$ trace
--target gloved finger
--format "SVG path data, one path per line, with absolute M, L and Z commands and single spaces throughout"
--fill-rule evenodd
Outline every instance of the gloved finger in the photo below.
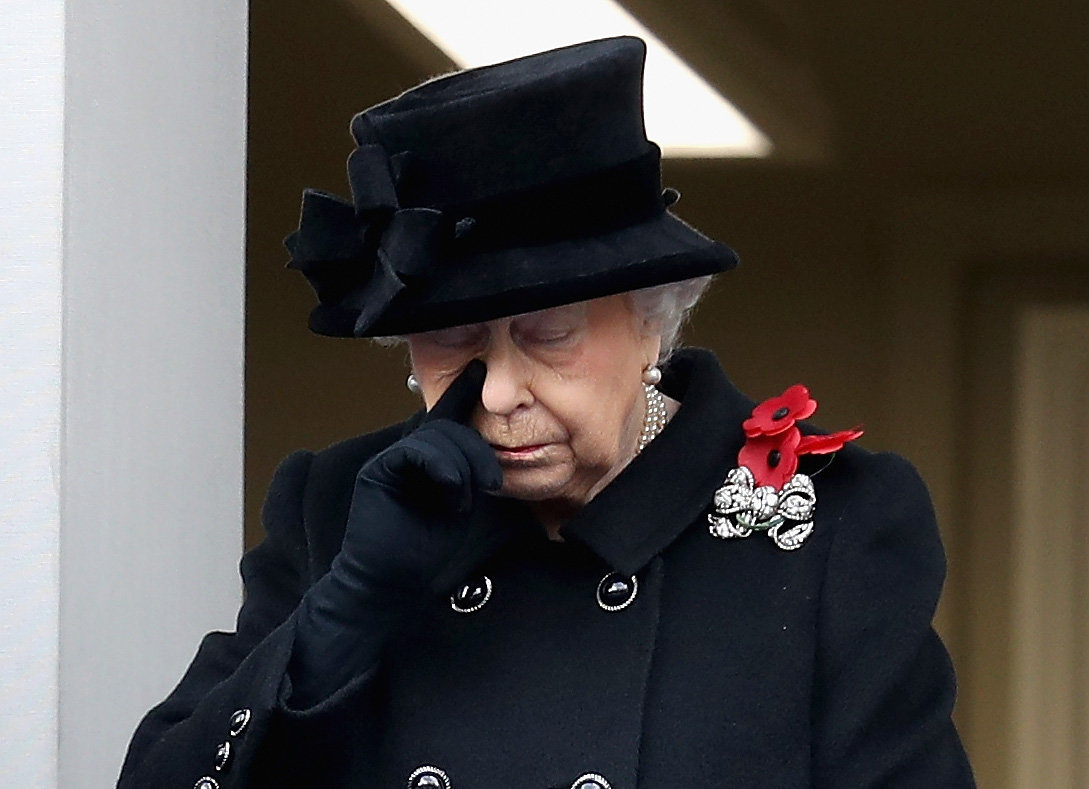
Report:
M 368 477 L 407 496 L 413 497 L 434 495 L 436 489 L 448 489 L 454 491 L 454 499 L 460 497 L 462 490 L 470 484 L 471 469 L 463 454 L 452 441 L 434 430 L 417 430 L 377 457 L 379 466 L 368 473 Z
M 432 481 L 432 487 L 424 494 L 438 497 L 442 501 L 419 502 L 424 505 L 439 506 L 444 510 L 468 511 L 471 506 L 473 494 L 473 485 L 470 469 L 464 458 L 446 438 L 439 438 L 431 446 L 436 449 L 444 443 L 450 443 L 449 447 L 439 452 L 430 452 L 421 457 L 423 473 Z
M 468 465 L 473 487 L 487 491 L 496 491 L 502 486 L 502 469 L 491 446 L 486 443 L 477 431 L 465 425 L 443 419 L 434 421 L 416 431 L 424 430 L 429 433 L 441 433 L 460 454 Z
M 430 495 L 439 495 L 446 507 L 465 512 L 472 508 L 474 498 L 481 490 L 494 491 L 500 489 L 502 482 L 502 472 L 493 451 L 473 429 L 447 420 L 437 420 L 420 428 L 404 440 L 412 449 L 412 463 L 417 466 L 416 472 L 427 478 Z
M 443 428 L 455 428 L 463 432 L 458 438 L 468 438 L 482 444 L 481 437 L 469 428 L 444 419 L 421 427 L 399 442 L 382 456 L 380 468 L 372 470 L 367 476 L 385 485 L 415 508 L 466 511 L 470 508 L 478 482 L 474 480 L 472 467 L 464 450 Z
M 478 359 L 472 359 L 450 385 L 440 398 L 424 417 L 421 424 L 436 419 L 447 419 L 464 424 L 469 420 L 480 399 L 487 371 L 484 362 Z

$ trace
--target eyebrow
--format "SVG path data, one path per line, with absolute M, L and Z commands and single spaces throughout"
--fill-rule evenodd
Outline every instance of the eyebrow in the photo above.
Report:
M 585 316 L 587 312 L 586 308 L 578 304 L 572 304 L 524 314 L 513 316 L 512 322 L 523 320 L 537 320 L 546 319 L 554 317 L 559 318 L 564 318 L 573 317 L 580 318 Z

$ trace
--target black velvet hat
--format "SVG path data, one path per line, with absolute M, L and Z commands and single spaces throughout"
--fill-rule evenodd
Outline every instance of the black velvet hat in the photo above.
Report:
M 310 329 L 323 335 L 352 337 L 401 335 L 497 318 L 723 271 L 738 263 L 733 250 L 707 238 L 666 210 L 678 194 L 661 186 L 660 150 L 646 138 L 642 114 L 642 79 L 646 45 L 639 38 L 622 37 L 584 43 L 434 79 L 357 115 L 350 125 L 357 147 L 347 160 L 352 201 L 314 190 L 304 191 L 300 226 L 285 241 L 295 267 L 307 277 L 320 299 L 310 316 Z

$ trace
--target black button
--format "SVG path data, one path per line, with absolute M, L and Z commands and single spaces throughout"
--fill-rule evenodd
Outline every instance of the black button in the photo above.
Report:
M 603 776 L 596 774 L 585 774 L 577 779 L 570 789 L 611 789 L 611 785 Z
M 219 783 L 210 777 L 203 777 L 194 785 L 194 789 L 219 789 Z
M 492 592 L 492 582 L 486 575 L 481 578 L 462 585 L 451 596 L 450 601 L 452 609 L 459 613 L 472 613 L 481 609 L 490 599 Z
M 231 757 L 231 746 L 229 742 L 221 742 L 216 750 L 214 764 L 216 771 L 223 771 L 228 767 Z
M 597 588 L 597 600 L 600 607 L 607 611 L 618 611 L 628 606 L 634 600 L 638 590 L 638 584 L 635 576 L 625 576 L 619 573 L 613 572 L 603 577 Z
M 773 413 L 772 418 L 775 422 L 783 419 L 790 414 L 790 408 L 785 406 L 779 408 Z
M 231 736 L 238 736 L 245 730 L 249 723 L 251 718 L 251 710 L 247 709 L 241 709 L 234 712 L 231 716 L 229 722 L 229 731 Z
M 453 789 L 448 776 L 442 769 L 429 765 L 418 767 L 409 777 L 407 789 Z

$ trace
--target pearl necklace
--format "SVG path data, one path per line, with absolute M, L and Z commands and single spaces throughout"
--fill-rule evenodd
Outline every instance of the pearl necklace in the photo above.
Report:
M 647 445 L 657 437 L 664 428 L 668 420 L 668 413 L 664 395 L 652 385 L 644 384 L 645 398 L 646 405 L 643 425 L 638 445 L 637 454 L 641 453 Z

